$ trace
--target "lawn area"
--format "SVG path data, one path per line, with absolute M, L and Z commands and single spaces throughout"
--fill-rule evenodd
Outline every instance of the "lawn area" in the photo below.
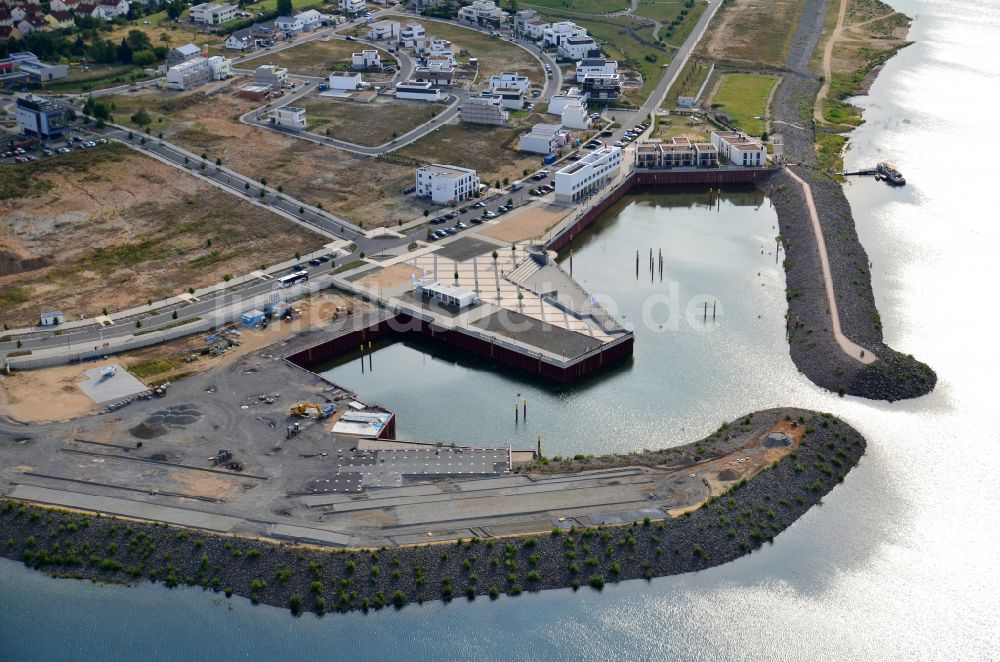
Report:
M 78 93 L 124 84 L 130 82 L 147 78 L 141 68 L 128 65 L 94 65 L 87 65 L 87 71 L 81 66 L 71 66 L 68 77 L 54 81 L 46 83 L 42 87 L 46 92 L 55 94 Z
M 309 131 L 367 146 L 379 146 L 405 133 L 430 120 L 441 107 L 417 101 L 397 100 L 381 97 L 367 104 L 312 95 L 309 99 L 296 104 L 305 108 Z
M 695 58 L 690 58 L 673 85 L 668 92 L 661 107 L 668 109 L 676 108 L 678 96 L 694 96 L 699 90 L 710 70 L 710 65 Z
M 529 8 L 538 10 L 545 8 L 570 10 L 583 14 L 604 14 L 627 9 L 630 5 L 628 0 L 534 0 L 530 3 L 519 3 L 519 9 Z
M 396 154 L 426 162 L 446 163 L 475 169 L 483 181 L 493 181 L 504 178 L 519 179 L 525 169 L 533 169 L 541 166 L 542 156 L 518 151 L 519 136 L 536 123 L 551 122 L 551 118 L 535 113 L 518 120 L 515 127 L 492 127 L 458 123 L 444 126 L 418 141 L 399 150 Z
M 784 65 L 787 53 L 806 0 L 771 0 L 765 3 L 755 0 L 729 0 L 716 14 L 705 37 L 701 42 L 698 49 L 699 53 L 709 59 L 723 59 L 762 63 L 780 67 Z
M 272 213 L 217 191 L 200 180 L 122 146 L 109 144 L 24 164 L 0 166 L 3 215 L 10 223 L 0 225 L 0 245 L 4 252 L 39 267 L 0 277 L 0 298 L 3 322 L 18 326 L 35 322 L 40 309 L 61 308 L 68 318 L 98 315 L 104 306 L 113 311 L 217 282 L 226 274 L 242 274 L 267 264 L 321 247 L 325 240 Z
M 504 40 L 491 38 L 487 35 L 453 24 L 419 19 L 414 22 L 423 25 L 429 37 L 434 36 L 452 41 L 458 51 L 467 50 L 470 56 L 479 58 L 479 72 L 476 83 L 483 83 L 492 75 L 506 71 L 513 71 L 529 77 L 533 83 L 542 86 L 546 78 L 541 65 L 535 57 L 522 48 Z M 396 16 L 389 16 L 383 18 L 406 24 L 414 21 L 412 17 Z
M 663 28 L 660 33 L 659 37 L 671 45 L 680 46 L 687 39 L 707 7 L 707 3 L 697 0 L 691 6 L 682 8 L 672 17 L 668 16 Z
M 334 39 L 328 40 L 314 40 L 276 52 L 262 51 L 245 64 L 244 68 L 252 68 L 267 63 L 287 68 L 290 73 L 309 76 L 326 76 L 339 64 L 350 64 L 352 53 L 360 51 L 361 47 L 358 43 Z M 384 64 L 393 64 L 393 60 L 387 52 L 381 51 Z
M 755 117 L 764 117 L 767 111 L 767 102 L 771 91 L 778 81 L 776 76 L 741 74 L 726 74 L 723 79 L 713 100 L 713 105 L 718 106 L 730 117 L 732 123 L 751 135 L 759 136 L 765 131 L 764 121 Z

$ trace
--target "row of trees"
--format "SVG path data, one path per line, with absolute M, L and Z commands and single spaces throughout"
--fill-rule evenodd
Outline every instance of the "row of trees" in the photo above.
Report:
M 88 29 L 67 35 L 64 31 L 42 32 L 34 32 L 23 38 L 13 38 L 0 43 L 0 57 L 16 52 L 30 51 L 43 60 L 54 61 L 77 59 L 83 58 L 91 62 L 103 64 L 134 64 L 138 66 L 148 66 L 165 59 L 168 51 L 167 45 L 153 45 L 145 32 L 133 28 L 118 44 L 101 37 L 101 31 Z

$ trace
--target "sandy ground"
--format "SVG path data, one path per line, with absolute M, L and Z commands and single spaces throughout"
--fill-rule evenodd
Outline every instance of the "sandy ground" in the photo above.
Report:
M 380 269 L 373 272 L 368 276 L 358 281 L 360 285 L 377 290 L 392 287 L 410 281 L 411 274 L 420 277 L 420 270 L 412 264 L 401 263 Z
M 540 237 L 562 220 L 572 210 L 563 206 L 550 204 L 543 206 L 532 206 L 523 208 L 503 217 L 499 223 L 492 224 L 480 230 L 481 234 L 512 243 Z
M 93 365 L 60 366 L 16 373 L 10 376 L 0 375 L 0 414 L 24 422 L 38 422 L 69 419 L 97 411 L 96 404 L 75 385 L 83 379 L 83 372 Z M 273 323 L 265 330 L 250 330 L 242 332 L 240 345 L 219 356 L 202 355 L 190 362 L 181 362 L 172 370 L 143 379 L 147 383 L 159 383 L 178 375 L 195 373 L 229 363 L 242 356 L 291 337 L 300 331 L 328 324 L 344 312 L 337 313 L 337 307 L 361 313 L 364 305 L 347 298 L 326 291 L 311 298 L 293 302 L 293 307 L 301 313 L 297 320 L 283 323 Z M 155 359 L 169 359 L 204 347 L 201 334 L 160 345 L 118 355 L 114 358 L 126 368 Z

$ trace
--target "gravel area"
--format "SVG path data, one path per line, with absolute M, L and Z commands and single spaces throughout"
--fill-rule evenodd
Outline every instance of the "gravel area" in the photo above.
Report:
M 149 579 L 171 587 L 186 583 L 299 612 L 308 610 L 322 612 L 376 609 L 429 600 L 498 595 L 565 587 L 601 589 L 605 582 L 678 574 L 709 568 L 745 555 L 769 542 L 837 485 L 864 454 L 866 443 L 859 433 L 832 415 L 789 409 L 750 414 L 756 426 L 783 414 L 807 426 L 800 448 L 752 479 L 735 483 L 730 491 L 682 518 L 558 531 L 550 535 L 459 541 L 453 543 L 371 550 L 328 549 L 225 536 L 98 515 L 36 507 L 12 501 L 0 502 L 0 554 L 55 576 L 128 584 Z M 739 428 L 747 416 L 726 425 Z M 716 435 L 688 446 L 712 443 Z

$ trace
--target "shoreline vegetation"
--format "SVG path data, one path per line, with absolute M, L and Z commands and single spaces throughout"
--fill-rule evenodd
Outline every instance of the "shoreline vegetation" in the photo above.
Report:
M 197 530 L 5 500 L 0 501 L 0 555 L 56 577 L 128 584 L 149 580 L 170 588 L 185 584 L 290 610 L 294 614 L 380 609 L 433 600 L 490 598 L 548 589 L 589 587 L 600 591 L 606 583 L 694 572 L 721 565 L 750 553 L 768 543 L 830 492 L 860 460 L 867 445 L 860 433 L 831 414 L 786 408 L 752 413 L 728 423 L 707 438 L 672 449 L 603 458 L 655 466 L 667 457 L 703 458 L 736 435 L 756 434 L 784 420 L 804 429 L 800 443 L 790 453 L 752 477 L 733 482 L 724 493 L 711 497 L 695 510 L 660 521 L 643 520 L 626 524 L 552 529 L 550 533 L 378 549 L 325 548 L 213 534 Z M 558 469 L 576 471 L 594 467 L 590 459 Z

